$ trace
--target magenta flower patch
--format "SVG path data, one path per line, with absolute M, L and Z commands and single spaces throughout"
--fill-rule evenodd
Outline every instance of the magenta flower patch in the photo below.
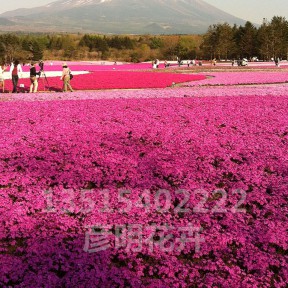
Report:
M 243 85 L 260 84 L 281 83 L 285 83 L 288 81 L 286 72 L 276 71 L 278 72 L 263 72 L 265 71 L 259 72 L 252 71 L 250 72 L 221 72 L 205 73 L 207 77 L 205 80 L 197 82 L 192 82 L 187 85 L 189 86 L 208 85 Z
M 190 74 L 162 73 L 131 71 L 93 71 L 88 74 L 75 75 L 71 83 L 74 90 L 87 90 L 110 89 L 129 89 L 152 88 L 161 88 L 170 87 L 178 83 L 195 81 L 198 80 L 202 80 L 206 78 L 204 75 Z M 44 77 L 44 75 L 38 78 L 39 87 L 38 90 L 41 91 L 46 90 L 46 91 L 50 90 L 58 92 L 62 90 L 63 83 L 60 79 L 60 77 Z M 26 78 L 19 80 L 19 91 L 22 92 L 29 91 L 30 80 Z M 12 84 L 11 80 L 6 80 L 5 85 L 6 90 L 12 90 Z
M 76 92 L 73 100 L 57 100 L 58 93 L 43 94 L 43 100 L 55 97 L 52 101 L 18 101 L 15 94 L 12 101 L 1 101 L 0 176 L 0 286 L 7 287 L 193 287 L 284 287 L 288 281 L 286 265 L 287 257 L 287 190 L 288 98 L 284 91 L 282 96 L 239 96 L 234 90 L 231 96 L 211 97 L 206 95 L 214 92 L 194 89 L 200 97 L 189 97 L 190 87 L 160 90 L 93 92 Z M 164 76 L 152 73 L 160 84 Z M 111 70 L 111 80 L 120 83 Z M 129 72 L 126 83 L 134 83 Z M 94 99 L 83 100 L 87 95 L 93 95 Z M 150 98 L 156 93 L 162 98 Z M 25 100 L 25 94 L 21 94 L 19 99 Z

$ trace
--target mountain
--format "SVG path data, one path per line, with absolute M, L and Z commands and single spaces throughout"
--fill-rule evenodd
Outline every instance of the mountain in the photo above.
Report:
M 226 22 L 230 24 L 243 25 L 246 21 L 235 17 L 201 0 L 59 0 L 46 5 L 29 9 L 19 9 L 1 14 L 0 17 L 5 18 L 8 22 L 2 27 L 0 21 L 0 29 L 4 30 L 19 31 L 42 32 L 74 32 L 87 33 L 91 32 L 98 33 L 127 34 L 198 34 L 205 33 L 209 25 Z
M 14 23 L 14 22 L 9 20 L 5 18 L 2 18 L 1 16 L 0 21 L 0 26 L 8 26 L 12 25 L 13 27 Z

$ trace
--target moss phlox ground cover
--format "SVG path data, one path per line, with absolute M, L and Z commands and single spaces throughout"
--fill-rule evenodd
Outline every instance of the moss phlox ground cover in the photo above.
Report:
M 288 115 L 288 99 L 287 88 L 284 84 L 267 87 L 247 87 L 243 90 L 236 87 L 182 87 L 159 89 L 94 91 L 80 91 L 73 93 L 1 94 L 0 183 L 0 287 L 205 287 L 284 287 L 288 281 L 287 268 L 287 251 Z M 107 229 L 102 247 L 91 241 L 100 235 L 101 227 Z M 227 86 L 230 73 L 217 82 Z M 150 73 L 161 80 L 169 73 Z M 130 71 L 123 72 L 129 82 Z M 139 80 L 143 76 L 145 72 L 139 72 Z M 263 79 L 274 76 L 269 73 Z M 237 84 L 231 75 L 231 83 Z

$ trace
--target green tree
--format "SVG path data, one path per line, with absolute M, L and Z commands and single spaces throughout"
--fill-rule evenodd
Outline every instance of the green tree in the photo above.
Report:
M 18 36 L 11 34 L 2 34 L 4 35 L 0 35 L 0 49 L 1 57 L 5 62 L 9 63 L 13 61 L 17 58 L 20 62 L 24 60 L 22 56 L 21 55 L 21 42 Z
M 227 23 L 223 23 L 225 24 L 218 24 L 216 27 L 216 41 L 217 45 L 216 49 L 216 53 L 219 59 L 223 58 L 226 60 L 230 58 L 230 56 L 232 56 L 235 45 L 234 39 L 234 35 L 232 27 Z
M 263 23 L 262 24 L 258 30 L 257 37 L 258 42 L 259 40 L 258 50 L 259 48 L 260 57 L 265 60 L 270 60 L 273 56 L 272 52 L 271 51 L 271 28 L 269 22 L 264 19 Z
M 235 33 L 235 39 L 237 46 L 238 57 L 236 58 L 242 58 L 244 57 L 248 59 L 251 57 L 255 56 L 258 54 L 257 47 L 257 30 L 253 24 L 250 22 L 248 20 L 243 28 L 241 25 Z
M 288 23 L 285 19 L 284 17 L 276 17 L 276 16 L 272 18 L 270 25 L 271 49 L 272 54 L 274 58 L 281 58 L 286 57 L 287 53 L 288 37 Z
M 158 37 L 153 36 L 155 37 L 151 38 L 150 39 L 149 47 L 152 49 L 157 49 L 162 47 L 163 45 L 162 39 Z
M 211 25 L 208 27 L 208 31 L 203 35 L 203 40 L 201 45 L 200 46 L 200 47 L 203 52 L 203 56 L 207 59 L 212 59 L 216 57 L 217 47 L 218 42 L 217 29 L 217 25 L 213 24 L 215 25 Z
M 107 52 L 109 49 L 108 43 L 107 42 L 107 38 L 105 37 L 100 36 L 96 35 L 84 35 L 80 41 L 79 44 L 79 46 L 84 46 L 88 47 L 90 52 L 95 51 L 99 51 L 103 53 Z
M 54 35 L 50 37 L 49 36 L 49 41 L 47 47 L 50 50 L 61 50 L 63 47 L 63 37 L 58 35 Z
M 33 54 L 33 58 L 31 58 L 35 61 L 38 61 L 42 59 L 43 57 L 43 49 L 39 43 L 37 42 L 39 41 L 34 40 L 32 43 L 32 51 L 31 51 Z

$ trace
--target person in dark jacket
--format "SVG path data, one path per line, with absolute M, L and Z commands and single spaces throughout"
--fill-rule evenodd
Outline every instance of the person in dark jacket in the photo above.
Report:
M 40 74 L 36 72 L 35 64 L 36 63 L 32 62 L 30 68 L 30 91 L 29 91 L 30 93 L 35 92 L 33 93 L 37 92 L 38 85 L 37 76 L 38 75 Z

